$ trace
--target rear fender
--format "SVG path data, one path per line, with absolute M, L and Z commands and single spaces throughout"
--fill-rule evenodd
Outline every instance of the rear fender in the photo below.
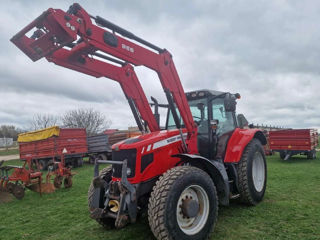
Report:
M 208 173 L 209 175 L 212 179 L 216 186 L 218 195 L 219 201 L 220 204 L 225 206 L 229 205 L 229 199 L 230 191 L 228 177 L 224 164 L 216 161 L 211 161 L 206 158 L 203 157 L 198 155 L 188 154 L 176 154 L 178 155 L 174 155 L 174 157 L 180 157 L 183 163 L 188 163 L 192 166 L 198 167 Z
M 224 162 L 227 163 L 238 163 L 240 160 L 242 156 L 244 150 L 248 144 L 253 138 L 257 138 L 261 143 L 262 145 L 266 145 L 267 144 L 267 140 L 265 136 L 261 130 L 257 129 L 243 129 L 237 128 L 233 133 L 228 143 L 225 156 Z

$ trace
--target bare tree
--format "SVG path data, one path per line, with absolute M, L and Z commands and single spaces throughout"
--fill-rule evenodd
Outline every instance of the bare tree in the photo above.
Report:
M 14 142 L 15 141 L 17 140 L 18 134 L 22 133 L 24 131 L 20 129 L 13 125 L 1 125 L 0 128 L 0 137 L 3 138 L 12 138 Z
M 102 113 L 98 111 L 91 108 L 86 109 L 84 108 L 79 108 L 81 109 L 76 109 L 68 111 L 63 115 L 61 120 L 64 127 L 73 128 L 85 128 L 89 136 L 94 135 L 100 133 L 111 125 L 111 120 L 106 118 Z
M 58 123 L 59 118 L 56 116 L 49 114 L 36 114 L 35 116 L 34 114 L 33 120 L 31 124 L 32 129 L 35 130 L 36 130 L 53 126 L 57 125 Z
M 6 149 L 14 143 L 12 142 L 17 140 L 17 138 L 18 134 L 22 131 L 18 129 L 15 126 L 11 125 L 1 125 L 0 128 L 0 137 L 2 142 L 6 148 Z

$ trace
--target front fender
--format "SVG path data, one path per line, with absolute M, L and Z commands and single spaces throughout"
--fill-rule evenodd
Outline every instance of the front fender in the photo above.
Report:
M 197 167 L 207 172 L 212 179 L 216 186 L 218 195 L 219 201 L 220 204 L 225 206 L 229 205 L 229 200 L 230 192 L 229 181 L 227 173 L 224 164 L 217 161 L 211 161 L 206 158 L 203 157 L 198 155 L 188 154 L 178 154 L 173 156 L 176 157 L 182 158 L 181 159 L 183 163 L 188 163 L 193 166 Z
M 229 139 L 226 151 L 224 162 L 227 163 L 238 163 L 240 160 L 242 156 L 244 150 L 248 144 L 253 138 L 257 138 L 261 143 L 263 145 L 267 144 L 267 140 L 265 136 L 261 130 L 257 129 L 243 129 L 237 128 L 233 133 L 230 139 Z

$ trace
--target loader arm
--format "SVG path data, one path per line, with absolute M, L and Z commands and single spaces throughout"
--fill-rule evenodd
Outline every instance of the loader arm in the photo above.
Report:
M 170 108 L 173 114 L 177 126 L 181 131 L 180 121 L 176 110 L 176 106 L 179 112 L 188 133 L 187 144 L 189 153 L 198 153 L 196 141 L 197 129 L 195 124 L 180 80 L 170 53 L 166 50 L 158 47 L 144 40 L 108 21 L 100 17 L 94 17 L 88 14 L 79 4 L 75 3 L 65 12 L 59 9 L 49 9 L 14 36 L 11 40 L 17 46 L 34 61 L 44 57 L 49 61 L 53 62 L 58 65 L 78 71 L 96 77 L 107 77 L 119 82 L 127 98 L 135 116 L 139 128 L 143 128 L 141 119 L 146 123 L 151 131 L 159 131 L 160 128 L 153 114 L 141 85 L 131 65 L 138 66 L 142 65 L 157 72 L 162 86 L 166 94 Z M 36 28 L 32 36 L 29 37 L 25 35 Z M 93 25 L 92 19 L 97 23 Z

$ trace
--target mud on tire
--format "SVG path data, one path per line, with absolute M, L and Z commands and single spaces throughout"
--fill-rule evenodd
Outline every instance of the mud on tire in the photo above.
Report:
M 154 187 L 149 200 L 148 211 L 148 216 L 149 224 L 153 233 L 158 240 L 173 239 L 195 240 L 199 239 L 208 239 L 212 231 L 217 220 L 218 212 L 218 200 L 215 186 L 208 174 L 201 170 L 201 169 L 189 166 L 179 166 L 169 170 L 159 179 Z M 203 223 L 196 231 L 186 232 L 186 229 L 180 225 L 181 221 L 179 210 L 181 208 L 180 201 L 186 190 L 194 186 L 197 186 L 205 192 L 209 204 L 204 208 L 205 204 L 201 205 L 201 198 L 198 198 L 199 202 L 199 210 L 195 218 L 205 223 Z M 207 212 L 207 218 L 202 219 L 201 215 L 205 214 Z M 193 221 L 192 225 L 198 223 Z

